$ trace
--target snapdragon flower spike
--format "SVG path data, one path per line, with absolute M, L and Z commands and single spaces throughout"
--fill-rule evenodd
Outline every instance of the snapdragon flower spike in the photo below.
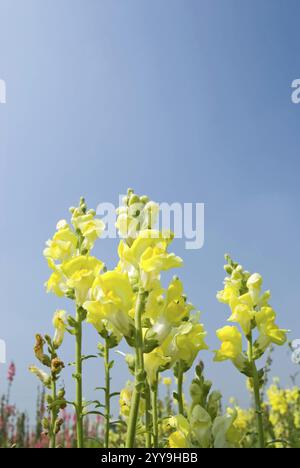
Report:
M 67 297 L 75 302 L 76 310 L 76 317 L 67 317 L 64 311 L 58 311 L 55 315 L 53 321 L 55 332 L 53 347 L 57 349 L 62 343 L 65 331 L 70 331 L 75 337 L 76 343 L 75 364 L 76 370 L 73 376 L 76 382 L 76 401 L 74 405 L 76 412 L 77 446 L 82 449 L 84 445 L 83 422 L 83 414 L 82 381 L 82 323 L 86 319 L 87 311 L 82 307 L 91 297 L 91 292 L 94 281 L 105 269 L 104 263 L 89 254 L 94 245 L 95 241 L 100 237 L 104 229 L 104 223 L 100 220 L 95 218 L 95 210 L 88 210 L 84 198 L 81 198 L 78 208 L 69 208 L 72 215 L 70 226 L 65 219 L 58 222 L 56 232 L 51 240 L 47 242 L 44 254 L 52 273 L 45 285 L 47 292 L 51 292 L 60 297 Z M 52 359 L 51 363 L 52 377 L 61 371 L 61 361 Z M 71 331 L 67 327 L 67 323 L 71 327 Z M 53 437 L 52 446 L 55 441 Z M 53 382 L 55 387 L 55 382 L 52 378 Z
M 286 330 L 280 329 L 275 323 L 276 315 L 269 302 L 271 296 L 270 291 L 262 292 L 263 279 L 259 273 L 252 274 L 244 270 L 242 266 L 232 261 L 229 255 L 225 255 L 227 262 L 224 268 L 228 275 L 224 282 L 224 289 L 217 294 L 218 301 L 228 304 L 231 310 L 231 315 L 227 321 L 239 324 L 247 341 L 247 354 L 243 352 L 243 338 L 237 327 L 225 327 L 216 333 L 222 344 L 220 350 L 215 352 L 215 360 L 220 361 L 230 359 L 239 370 L 250 378 L 253 386 L 259 443 L 260 448 L 265 448 L 266 441 L 262 413 L 261 389 L 264 370 L 258 371 L 255 363 L 264 353 L 271 344 L 282 345 L 287 341 Z M 255 331 L 259 335 L 254 343 L 254 336 Z
M 48 280 L 45 284 L 47 292 L 51 292 L 60 297 L 68 297 L 72 299 L 76 299 L 77 305 L 81 306 L 88 298 L 88 294 L 94 280 L 104 269 L 104 263 L 94 257 L 90 256 L 90 250 L 92 249 L 97 238 L 100 237 L 104 229 L 104 223 L 100 220 L 95 218 L 95 210 L 88 210 L 85 201 L 82 197 L 78 208 L 71 208 L 73 229 L 65 220 L 58 221 L 57 230 L 52 239 L 47 242 L 47 246 L 44 252 L 49 267 L 53 272 Z
M 130 246 L 140 231 L 154 228 L 157 222 L 159 212 L 159 208 L 158 204 L 152 201 L 151 202 L 147 196 L 137 196 L 132 189 L 128 189 L 127 194 L 123 200 L 124 205 L 117 209 L 117 213 L 118 215 L 116 225 L 117 228 L 121 237 L 123 237 L 127 245 Z
M 239 324 L 245 336 L 248 337 L 252 333 L 254 329 L 258 330 L 259 336 L 254 346 L 255 346 L 257 356 L 262 355 L 271 344 L 284 345 L 287 339 L 286 335 L 287 330 L 280 329 L 275 323 L 276 318 L 276 314 L 269 304 L 271 296 L 270 291 L 262 292 L 263 279 L 260 274 L 256 273 L 252 274 L 244 270 L 242 266 L 233 262 L 229 256 L 226 256 L 228 263 L 224 268 L 231 275 L 224 280 L 225 289 L 217 293 L 217 297 L 220 302 L 228 304 L 231 310 L 231 315 L 227 321 Z

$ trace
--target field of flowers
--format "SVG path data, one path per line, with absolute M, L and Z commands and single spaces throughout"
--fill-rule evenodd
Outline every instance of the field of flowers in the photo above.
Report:
M 166 289 L 161 284 L 163 272 L 182 267 L 183 260 L 169 250 L 174 236 L 171 232 L 155 229 L 160 207 L 146 196 L 139 196 L 130 189 L 118 211 L 117 228 L 121 238 L 118 248 L 119 263 L 112 269 L 91 254 L 95 242 L 100 238 L 105 226 L 82 198 L 77 208 L 70 208 L 71 221 L 60 220 L 52 239 L 47 242 L 44 252 L 50 271 L 45 290 L 61 298 L 67 297 L 73 305 L 74 316 L 63 310 L 56 310 L 53 319 L 54 336 L 36 334 L 34 353 L 38 364 L 30 366 L 29 371 L 38 378 L 42 386 L 37 395 L 35 428 L 25 415 L 12 405 L 10 395 L 16 369 L 13 363 L 9 367 L 7 393 L 1 397 L 0 420 L 0 447 L 69 447 L 221 448 L 279 448 L 300 447 L 300 389 L 295 385 L 290 388 L 282 388 L 279 381 L 271 377 L 273 347 L 287 345 L 287 330 L 278 327 L 276 313 L 270 304 L 271 292 L 263 290 L 263 280 L 260 274 L 249 272 L 226 254 L 224 287 L 217 294 L 217 298 L 228 311 L 228 324 L 216 332 L 220 343 L 219 350 L 213 351 L 216 368 L 229 359 L 238 372 L 244 375 L 252 403 L 251 408 L 240 408 L 232 398 L 229 408 L 224 406 L 221 393 L 205 377 L 205 369 L 201 359 L 201 351 L 208 349 L 205 327 L 200 320 L 200 314 L 187 297 L 179 277 L 174 276 Z M 82 389 L 85 361 L 97 357 L 104 368 L 105 379 L 97 389 L 103 393 L 103 400 L 84 401 Z M 117 393 L 112 392 L 111 377 L 111 350 L 119 345 L 125 339 L 132 352 L 125 356 L 129 375 L 124 374 L 124 388 Z M 77 395 L 74 401 L 68 400 L 68 389 L 63 386 L 62 381 L 65 365 L 62 346 L 66 332 L 74 337 L 74 383 Z M 95 355 L 84 355 L 83 327 L 94 326 L 99 335 L 100 344 L 95 341 Z M 183 390 L 186 374 L 193 368 L 195 373 L 187 396 Z M 119 415 L 117 419 L 111 416 L 112 398 L 119 398 Z M 172 369 L 173 378 L 164 377 L 164 371 Z

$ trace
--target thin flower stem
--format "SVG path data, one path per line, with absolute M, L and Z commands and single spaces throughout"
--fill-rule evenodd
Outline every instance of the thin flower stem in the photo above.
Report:
M 146 436 L 146 448 L 150 448 L 152 447 L 151 426 L 151 399 L 150 388 L 148 382 L 146 382 L 145 392 L 146 410 L 145 418 Z
M 258 431 L 259 441 L 259 447 L 263 449 L 265 446 L 265 439 L 263 423 L 263 415 L 261 401 L 260 390 L 260 386 L 258 373 L 254 357 L 253 348 L 253 338 L 251 333 L 248 338 L 248 355 L 249 361 L 252 367 L 253 379 L 254 394 L 255 400 L 255 405 L 257 420 Z
M 183 377 L 184 373 L 182 363 L 183 362 L 179 361 L 178 366 L 177 386 L 178 406 L 178 408 L 179 414 L 184 415 L 183 393 Z
M 54 404 L 51 410 L 51 423 L 50 427 L 51 427 L 50 431 L 50 435 L 49 448 L 56 448 L 56 441 L 55 426 L 57 415 L 57 409 Z M 52 388 L 52 402 L 54 402 L 57 400 L 56 385 L 56 380 L 54 374 L 52 377 L 51 390 Z
M 107 337 L 105 340 L 104 358 L 105 372 L 105 448 L 109 448 L 109 442 L 110 422 L 110 373 L 109 350 L 109 345 Z
M 141 289 L 140 289 L 137 300 L 135 312 L 135 347 L 136 353 L 135 376 L 135 387 L 133 393 L 128 424 L 126 443 L 126 448 L 132 448 L 134 447 L 136 431 L 137 421 L 141 396 L 141 394 L 144 388 L 145 376 L 144 366 L 143 349 L 142 320 L 142 315 L 145 307 L 146 293 Z
M 83 413 L 82 390 L 82 320 L 79 308 L 77 308 L 76 317 L 77 322 L 76 335 L 76 416 L 77 444 L 77 448 L 84 448 L 83 437 L 83 419 L 82 417 Z
M 158 429 L 158 385 L 157 380 L 153 386 L 152 386 L 151 390 L 152 410 L 153 430 L 153 446 L 154 448 L 158 448 L 158 436 L 159 438 Z

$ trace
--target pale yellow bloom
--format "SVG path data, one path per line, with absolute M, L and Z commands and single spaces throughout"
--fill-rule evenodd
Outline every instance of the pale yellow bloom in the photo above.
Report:
M 55 333 L 53 341 L 54 344 L 57 348 L 60 347 L 63 341 L 67 325 L 67 315 L 66 311 L 62 310 L 57 310 L 54 315 L 53 320 L 53 325 L 55 329 Z
M 58 226 L 58 230 L 53 236 L 52 240 L 48 240 L 46 244 L 47 246 L 44 250 L 44 256 L 53 260 L 61 262 L 71 258 L 74 254 L 76 250 L 78 242 L 78 239 L 76 235 L 70 228 L 68 224 L 64 224 L 60 223 Z
M 234 360 L 239 357 L 242 352 L 242 336 L 237 327 L 226 326 L 217 331 L 217 336 L 221 342 L 221 346 L 220 350 L 216 352 L 215 357 L 215 361 L 222 361 L 230 359 Z
M 96 328 L 101 327 L 101 321 L 106 320 L 112 324 L 118 332 L 126 336 L 129 334 L 131 324 L 131 320 L 129 316 L 129 312 L 133 305 L 134 296 L 129 279 L 127 274 L 120 273 L 119 271 L 108 271 L 95 279 L 92 285 L 91 292 L 91 300 L 86 301 L 83 306 L 87 311 L 87 321 L 96 326 Z
M 95 279 L 100 273 L 103 269 L 104 265 L 101 261 L 94 257 L 90 256 L 79 256 L 62 264 L 61 269 L 67 280 L 66 283 L 69 288 L 74 289 L 77 303 L 78 305 L 82 305 L 87 300 L 89 291 Z

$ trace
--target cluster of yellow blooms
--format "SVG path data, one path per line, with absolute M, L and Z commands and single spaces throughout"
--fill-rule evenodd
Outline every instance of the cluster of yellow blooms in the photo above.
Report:
M 241 265 L 234 263 L 229 256 L 225 256 L 228 262 L 225 266 L 225 270 L 229 275 L 225 280 L 224 289 L 217 294 L 217 299 L 221 302 L 229 305 L 231 312 L 228 322 L 238 323 L 245 337 L 249 337 L 256 328 L 259 334 L 254 345 L 254 359 L 256 360 L 261 357 L 266 350 L 271 344 L 282 345 L 286 342 L 286 334 L 287 330 L 283 330 L 278 327 L 275 322 L 276 318 L 276 313 L 269 304 L 271 296 L 270 291 L 262 292 L 263 279 L 259 273 L 251 274 L 243 269 Z M 215 359 L 217 361 L 232 360 L 236 367 L 242 371 L 246 369 L 247 365 L 243 351 L 243 340 L 242 335 L 237 326 L 227 326 L 217 331 L 217 336 L 221 342 L 221 346 L 220 350 L 216 352 Z
M 271 385 L 267 391 L 268 400 L 267 407 L 269 410 L 269 419 L 276 439 L 280 439 L 291 440 L 295 433 L 300 430 L 300 390 L 297 386 L 290 389 L 281 389 L 278 382 L 275 378 L 273 385 Z
M 83 418 L 88 413 L 82 395 L 82 363 L 87 358 L 82 355 L 82 322 L 91 323 L 105 342 L 98 345 L 99 355 L 104 358 L 105 378 L 105 405 L 96 402 L 95 414 L 99 413 L 98 408 L 104 406 L 106 425 L 105 447 L 109 447 L 110 415 L 110 370 L 113 364 L 109 359 L 109 349 L 118 345 L 123 338 L 134 351 L 133 355 L 128 354 L 125 359 L 134 378 L 120 393 L 120 413 L 127 426 L 126 448 L 134 447 L 140 432 L 145 435 L 145 442 L 148 447 L 158 446 L 158 432 L 163 433 L 164 444 L 172 448 L 183 447 L 235 447 L 241 445 L 244 435 L 254 417 L 254 411 L 249 414 L 238 407 L 230 408 L 223 415 L 220 406 L 221 395 L 217 392 L 210 393 L 212 384 L 204 379 L 201 366 L 197 366 L 196 376 L 191 387 L 192 405 L 188 407 L 183 394 L 184 375 L 193 365 L 200 351 L 208 349 L 205 329 L 200 320 L 200 314 L 187 299 L 182 282 L 175 275 L 166 287 L 163 283 L 162 273 L 183 266 L 182 258 L 169 251 L 174 235 L 169 231 L 155 230 L 160 207 L 146 196 L 139 196 L 129 189 L 121 207 L 117 211 L 117 228 L 121 239 L 118 248 L 118 264 L 109 271 L 103 262 L 91 254 L 95 242 L 103 233 L 105 226 L 102 220 L 96 218 L 94 209 L 89 211 L 83 197 L 77 208 L 71 208 L 71 221 L 62 220 L 58 222 L 55 234 L 47 243 L 44 251 L 51 273 L 46 285 L 46 291 L 74 301 L 76 314 L 72 316 L 60 309 L 55 312 L 53 320 L 55 331 L 51 345 L 55 351 L 62 345 L 66 331 L 75 336 L 76 342 L 75 364 L 76 400 L 73 404 L 77 415 L 77 438 L 79 447 L 84 447 Z M 270 304 L 270 291 L 262 292 L 262 278 L 258 273 L 250 274 L 228 256 L 225 269 L 229 276 L 225 280 L 224 289 L 217 294 L 219 301 L 229 305 L 231 314 L 228 320 L 241 326 L 226 326 L 216 332 L 222 346 L 215 353 L 215 361 L 231 360 L 239 370 L 250 378 L 255 390 L 257 414 L 262 410 L 259 396 L 262 374 L 256 370 L 255 363 L 271 344 L 283 345 L 286 341 L 286 331 L 279 328 L 275 323 L 276 315 Z M 177 381 L 177 392 L 173 395 L 178 405 L 178 414 L 161 420 L 158 396 L 158 385 L 161 372 L 172 369 Z M 277 394 L 270 389 L 269 393 L 273 422 L 276 414 L 282 415 L 285 407 Z M 51 386 L 39 368 L 30 368 L 47 386 Z M 248 342 L 248 352 L 243 351 L 243 333 Z M 166 377 L 163 382 L 169 390 L 172 381 Z M 288 398 L 293 398 L 285 392 L 284 397 L 285 405 Z M 254 331 L 258 336 L 254 342 Z M 141 423 L 145 429 L 139 431 Z M 260 432 L 262 444 L 264 435 Z

